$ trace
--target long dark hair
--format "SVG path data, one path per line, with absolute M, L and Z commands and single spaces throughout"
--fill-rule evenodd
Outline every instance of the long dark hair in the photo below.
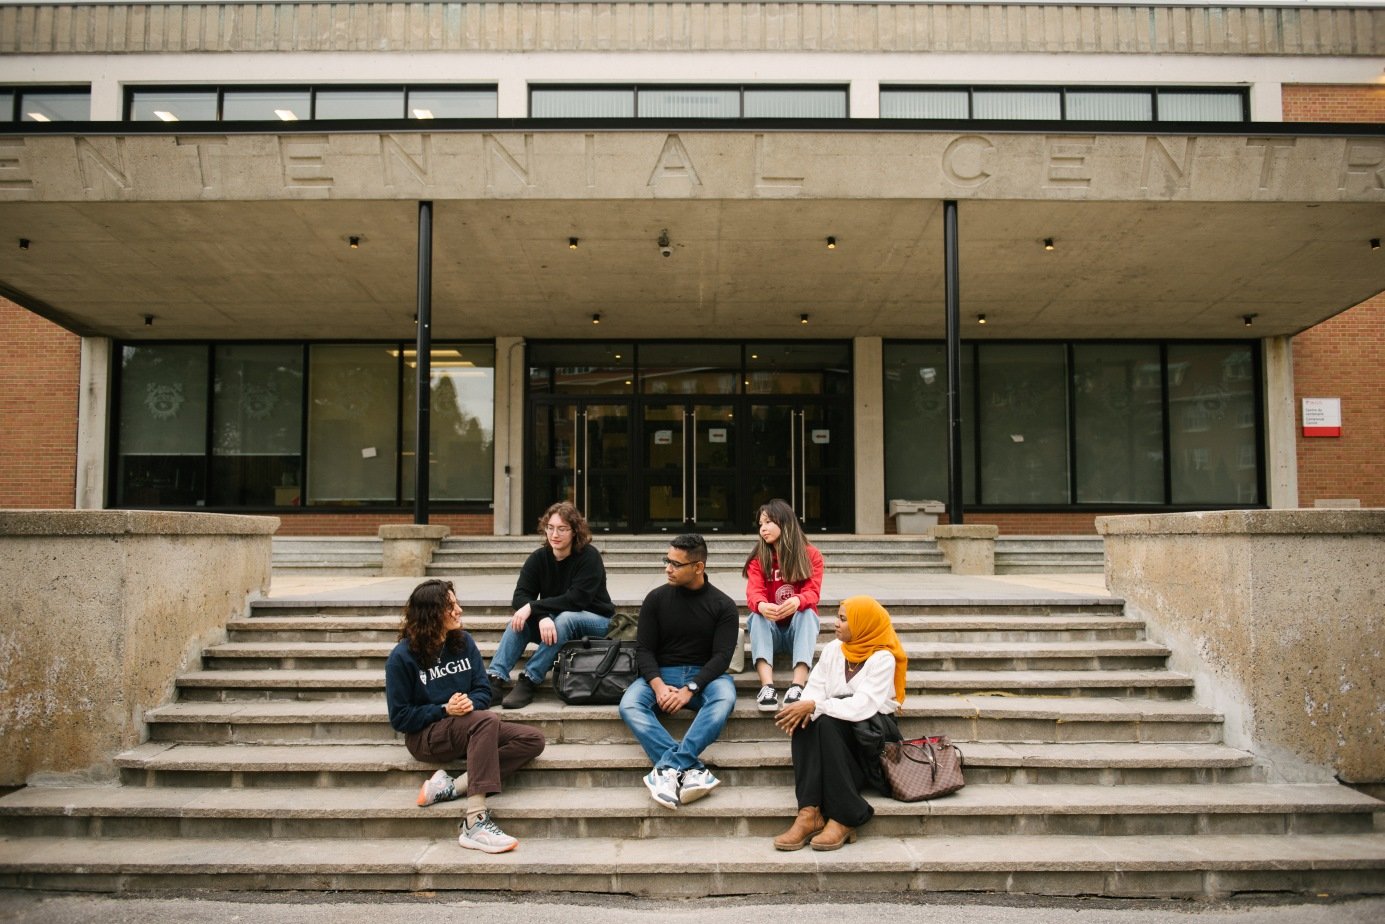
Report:
M 449 608 L 448 595 L 456 596 L 452 581 L 437 579 L 429 579 L 419 584 L 412 592 L 404 610 L 399 639 L 407 641 L 410 652 L 421 665 L 429 668 L 436 663 L 443 648 L 454 651 L 461 649 L 461 630 L 444 631 L 445 618 Z
M 758 559 L 766 582 L 771 578 L 774 558 L 777 557 L 782 581 L 793 584 L 808 579 L 812 574 L 811 562 L 807 553 L 807 541 L 801 529 L 796 515 L 788 503 L 781 498 L 773 498 L 757 510 L 755 520 L 757 527 L 761 517 L 766 516 L 781 529 L 780 538 L 776 546 L 771 546 L 761 538 L 757 537 L 756 545 L 749 554 L 743 567 L 743 576 L 748 576 L 750 563 Z
M 591 542 L 592 536 L 588 523 L 579 509 L 569 501 L 561 501 L 553 504 L 540 516 L 538 523 L 538 529 L 541 535 L 545 533 L 545 528 L 556 513 L 571 528 L 573 537 L 570 554 L 577 555 Z M 546 539 L 543 547 L 548 546 Z

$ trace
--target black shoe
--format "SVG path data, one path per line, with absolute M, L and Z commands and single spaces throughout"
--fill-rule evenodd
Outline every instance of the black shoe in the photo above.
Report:
M 505 697 L 502 705 L 504 709 L 518 709 L 529 705 L 533 700 L 537 687 L 526 674 L 521 673 L 509 694 Z
M 488 674 L 491 697 L 490 702 L 491 707 L 500 706 L 505 695 L 505 685 L 502 679 L 492 674 Z

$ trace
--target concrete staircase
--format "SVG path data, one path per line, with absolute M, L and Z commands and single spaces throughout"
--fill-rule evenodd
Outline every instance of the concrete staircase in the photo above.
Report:
M 374 576 L 380 574 L 383 553 L 381 539 L 373 536 L 305 537 L 286 537 L 274 536 L 272 542 L 272 566 L 274 573 L 292 575 L 335 575 Z
M 997 574 L 1070 573 L 1102 573 L 1104 569 L 1104 545 L 1102 536 L 1001 536 L 996 539 L 995 554 L 995 570 Z
M 434 767 L 413 761 L 386 722 L 382 665 L 396 635 L 400 600 L 332 604 L 261 601 L 178 682 L 177 701 L 148 713 L 149 741 L 118 756 L 120 786 L 29 786 L 0 800 L 0 887 L 119 891 L 151 889 L 574 890 L 674 897 L 766 892 L 951 890 L 1123 896 L 1209 896 L 1251 891 L 1367 893 L 1385 892 L 1385 840 L 1376 819 L 1385 805 L 1342 786 L 1272 783 L 1251 754 L 1223 745 L 1220 716 L 1196 703 L 1190 679 L 1165 669 L 1166 654 L 1114 600 L 1086 601 L 948 604 L 886 599 L 911 658 L 904 732 L 952 735 L 966 753 L 967 789 L 932 803 L 906 804 L 871 795 L 878 812 L 857 843 L 834 853 L 778 853 L 768 842 L 795 814 L 788 742 L 751 703 L 752 674 L 735 678 L 744 694 L 722 738 L 704 755 L 724 784 L 706 799 L 675 813 L 652 803 L 640 781 L 648 764 L 612 707 L 566 707 L 546 685 L 532 705 L 506 716 L 542 727 L 550 745 L 491 802 L 502 827 L 522 840 L 519 849 L 498 858 L 460 849 L 454 841 L 461 803 L 416 808 L 416 789 Z M 488 657 L 505 623 L 506 607 L 496 602 L 466 604 L 466 623 Z

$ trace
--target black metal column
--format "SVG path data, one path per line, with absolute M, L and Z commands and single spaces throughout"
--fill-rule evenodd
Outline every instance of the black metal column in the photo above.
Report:
M 431 294 L 432 244 L 432 201 L 420 201 L 418 216 L 417 317 L 416 372 L 415 479 L 414 524 L 427 524 L 429 520 L 429 478 L 431 391 Z
M 949 523 L 962 524 L 963 518 L 961 387 L 961 374 L 958 222 L 957 202 L 953 200 L 944 200 L 944 233 L 948 430 L 948 491 L 947 510 Z

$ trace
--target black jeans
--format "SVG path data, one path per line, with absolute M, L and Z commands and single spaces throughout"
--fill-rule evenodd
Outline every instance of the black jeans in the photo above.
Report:
M 873 808 L 860 794 L 866 778 L 861 764 L 862 759 L 852 724 L 824 715 L 795 731 L 791 740 L 797 802 L 799 808 L 817 806 L 825 818 L 853 828 L 865 824 L 873 817 Z

